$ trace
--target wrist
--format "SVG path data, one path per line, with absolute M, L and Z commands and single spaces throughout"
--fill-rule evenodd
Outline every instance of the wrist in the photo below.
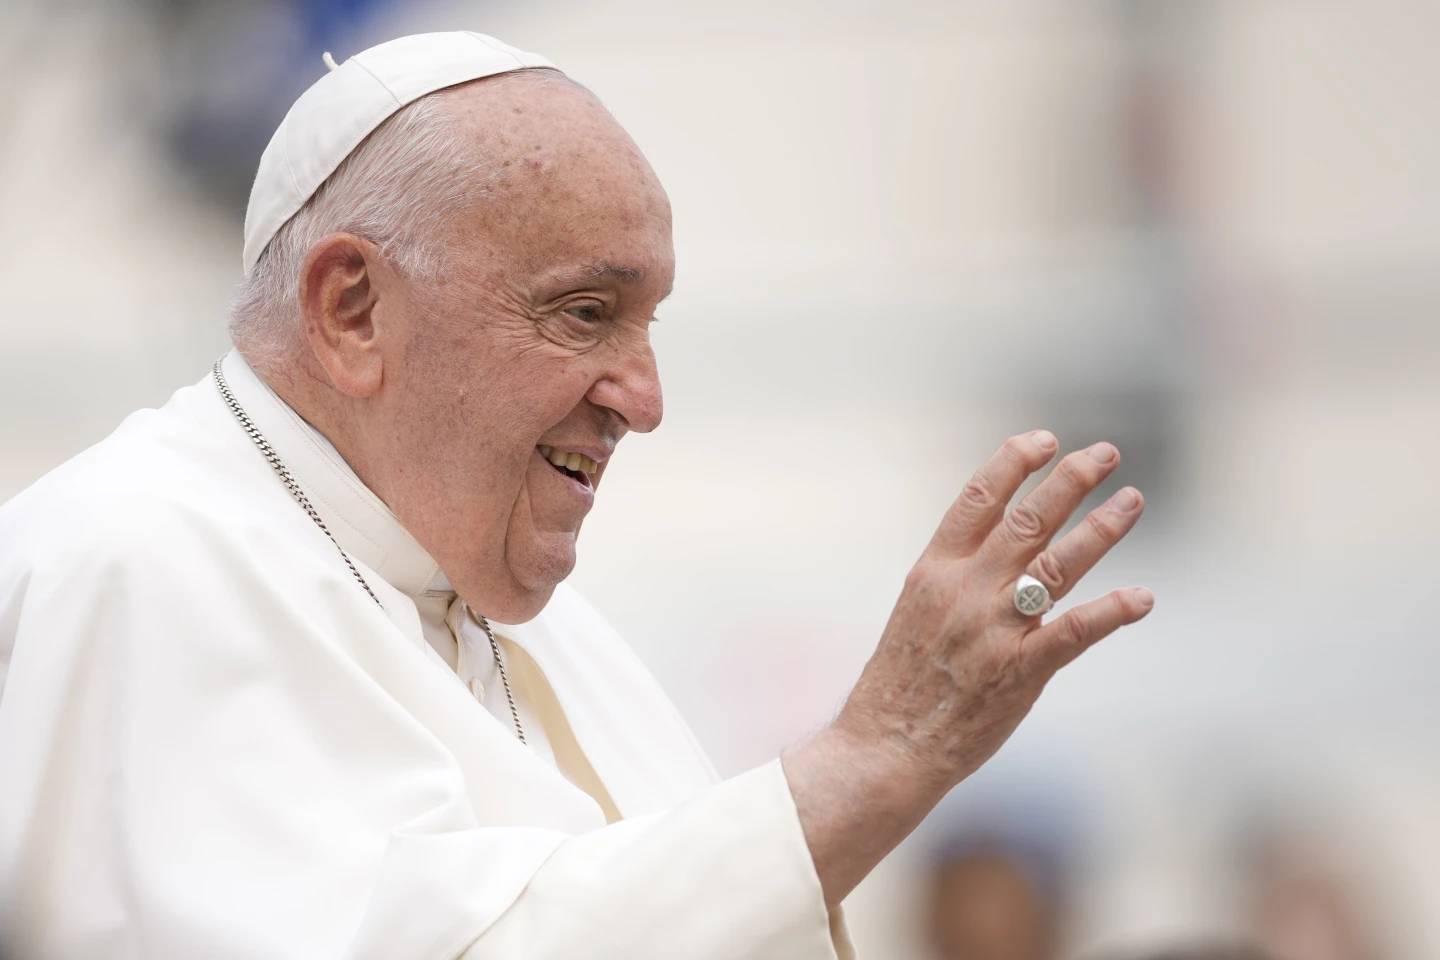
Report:
M 903 753 L 835 723 L 782 752 L 781 761 L 827 903 L 833 907 L 935 807 L 947 788 Z
M 817 733 L 806 743 L 806 749 L 826 764 L 832 776 L 870 815 L 905 820 L 922 818 L 953 785 L 946 773 L 916 751 L 910 743 L 887 733 L 879 733 L 848 722 L 842 716 Z
M 962 778 L 955 774 L 944 752 L 934 748 L 931 739 L 918 734 L 915 724 L 882 715 L 855 705 L 852 700 L 823 732 L 837 747 L 875 776 L 887 778 L 921 795 L 937 794 L 942 796 Z

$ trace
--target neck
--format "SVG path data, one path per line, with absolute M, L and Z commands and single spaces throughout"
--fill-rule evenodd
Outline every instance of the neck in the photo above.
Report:
M 287 405 L 330 442 L 365 485 L 381 499 L 386 500 L 369 461 L 357 439 L 361 432 L 358 428 L 352 401 L 340 395 L 329 382 L 319 364 L 311 357 L 289 356 L 277 359 L 269 356 L 253 355 L 242 346 L 236 347 L 258 377 Z

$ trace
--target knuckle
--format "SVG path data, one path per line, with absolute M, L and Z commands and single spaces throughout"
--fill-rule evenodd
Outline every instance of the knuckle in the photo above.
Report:
M 1090 634 L 1089 624 L 1085 619 L 1073 611 L 1062 616 L 1057 624 L 1057 631 L 1062 642 L 1067 645 L 1075 647 L 1084 647 L 1088 642 Z
M 1088 457 L 1081 453 L 1072 453 L 1061 460 L 1056 469 L 1056 473 L 1063 481 L 1072 486 L 1081 487 L 1091 485 L 1091 473 L 1087 466 Z
M 982 473 L 976 473 L 965 485 L 961 493 L 961 498 L 963 502 L 975 508 L 990 508 L 997 500 L 992 481 Z
M 938 575 L 933 563 L 922 559 L 912 567 L 905 577 L 904 588 L 907 593 L 922 595 L 930 593 L 935 587 Z
M 1032 435 L 1027 433 L 1010 436 L 999 449 L 998 455 L 1023 469 L 1027 473 L 1036 469 L 1049 459 L 1049 455 L 1038 447 Z
M 1099 539 L 1106 542 L 1117 541 L 1121 532 L 1117 526 L 1096 512 L 1091 512 L 1085 516 L 1084 522 Z
M 1025 503 L 1020 503 L 1007 513 L 1005 522 L 1007 529 L 1016 540 L 1023 542 L 1033 542 L 1043 536 L 1044 530 L 1043 520 L 1034 508 Z
M 1038 579 L 1053 593 L 1062 587 L 1067 581 L 1067 573 L 1064 565 L 1053 551 L 1047 550 L 1036 557 L 1032 574 Z
M 1027 458 L 1028 447 L 1025 433 L 1009 436 L 998 451 L 1003 455 L 1013 459 L 1023 461 Z

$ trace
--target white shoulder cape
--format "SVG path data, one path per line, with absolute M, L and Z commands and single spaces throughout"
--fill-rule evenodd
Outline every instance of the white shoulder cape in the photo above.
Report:
M 720 782 L 674 707 L 632 652 L 582 599 L 562 585 L 540 617 L 510 631 L 548 679 L 584 752 L 624 818 L 608 826 L 596 802 L 523 747 L 427 647 L 410 597 L 355 555 L 385 609 L 366 598 L 328 541 L 290 498 L 205 377 L 158 409 L 136 412 L 105 440 L 51 473 L 0 509 L 0 957 L 255 960 L 503 958 L 825 958 L 850 955 L 840 918 L 828 914 L 780 763 Z

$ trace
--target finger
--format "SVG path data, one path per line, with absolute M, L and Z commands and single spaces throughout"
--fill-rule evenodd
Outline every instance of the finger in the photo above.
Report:
M 927 550 L 951 556 L 968 556 L 976 550 L 999 521 L 1005 507 L 1028 476 L 1049 461 L 1058 447 L 1057 439 L 1047 429 L 1011 436 L 972 477 L 947 511 Z
M 1132 487 L 1125 487 L 1116 493 L 1104 504 L 1089 513 L 1080 524 L 1033 559 L 1025 571 L 1044 585 L 1054 601 L 1063 598 L 1078 582 L 1136 523 L 1143 511 L 1144 501 L 1139 491 Z
M 1039 552 L 1090 492 L 1112 472 L 1120 461 L 1119 451 L 1111 444 L 1102 442 L 1080 451 L 1076 451 L 1063 458 L 1046 478 L 1018 504 L 1005 514 L 992 535 L 986 539 L 977 554 L 983 564 L 1010 574 L 1023 568 Z
M 1073 660 L 1091 646 L 1119 628 L 1142 619 L 1153 609 L 1154 596 L 1148 589 L 1138 587 L 1118 590 L 1074 608 L 1026 636 L 1027 659 L 1047 677 Z

